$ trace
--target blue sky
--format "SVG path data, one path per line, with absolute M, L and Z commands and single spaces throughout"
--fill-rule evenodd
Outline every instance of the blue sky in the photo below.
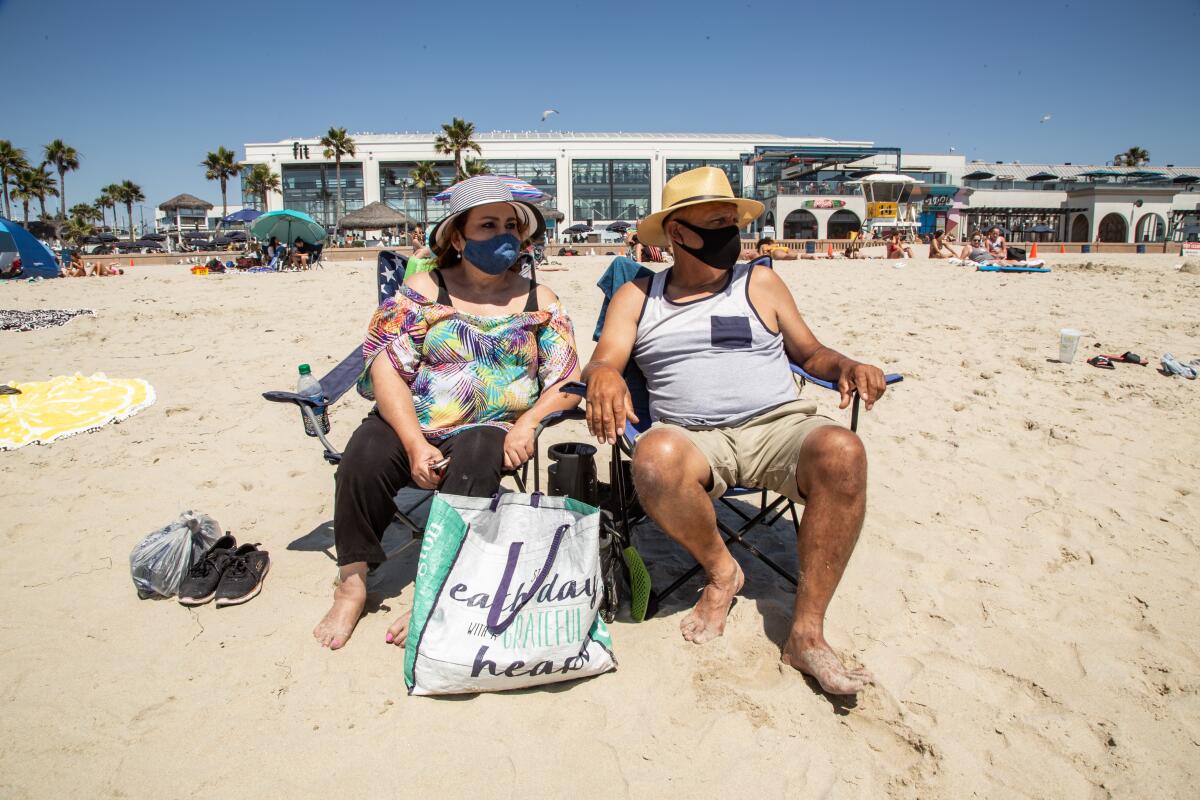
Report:
M 1146 147 L 1154 163 L 1200 165 L 1200 107 L 1190 86 L 1200 70 L 1200 0 L 1156 0 L 1140 3 L 1075 0 L 936 3 L 865 0 L 818 3 L 770 0 L 512 3 L 310 2 L 59 2 L 55 0 L 0 0 L 0 72 L 6 83 L 0 135 L 39 158 L 43 144 L 59 136 L 81 152 L 82 168 L 67 177 L 68 203 L 91 199 L 108 183 L 128 178 L 142 185 L 150 206 L 185 191 L 219 203 L 219 191 L 197 164 L 220 144 L 242 153 L 243 143 L 319 134 L 334 124 L 356 131 L 432 130 L 456 114 L 475 122 L 479 130 L 536 128 L 542 108 L 561 110 L 548 126 L 568 130 L 759 132 L 869 140 L 915 152 L 957 152 L 985 160 L 1102 162 L 1132 145 Z

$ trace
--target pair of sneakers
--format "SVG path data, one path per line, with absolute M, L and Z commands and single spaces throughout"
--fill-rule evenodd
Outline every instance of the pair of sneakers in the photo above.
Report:
M 178 593 L 178 601 L 184 606 L 198 606 L 214 600 L 217 607 L 244 603 L 257 595 L 261 590 L 264 579 L 270 565 L 269 552 L 258 549 L 257 544 L 245 544 L 238 546 L 233 535 L 225 535 L 216 541 L 200 561 L 193 565 L 181 583 Z

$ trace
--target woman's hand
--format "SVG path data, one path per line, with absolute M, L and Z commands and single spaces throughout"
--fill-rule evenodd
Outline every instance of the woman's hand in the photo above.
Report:
M 423 439 L 406 450 L 409 461 L 412 480 L 422 489 L 436 490 L 441 481 L 446 469 L 434 470 L 433 465 L 444 459 L 440 450 Z
M 535 445 L 535 425 L 525 422 L 523 417 L 516 422 L 511 430 L 507 433 L 504 443 L 504 468 L 508 471 L 515 470 L 533 457 Z

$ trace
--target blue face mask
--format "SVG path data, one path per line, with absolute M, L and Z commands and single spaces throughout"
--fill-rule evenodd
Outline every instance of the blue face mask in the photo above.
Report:
M 502 274 L 514 264 L 519 255 L 519 240 L 510 233 L 502 233 L 490 239 L 480 241 L 467 239 L 462 256 L 472 264 L 484 272 L 493 275 Z

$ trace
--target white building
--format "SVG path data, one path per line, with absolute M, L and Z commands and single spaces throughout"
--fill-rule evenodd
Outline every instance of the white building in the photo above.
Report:
M 943 227 L 953 234 L 995 223 L 1010 229 L 1014 240 L 1036 235 L 1046 239 L 1080 241 L 1146 241 L 1179 238 L 1200 215 L 1200 167 L 1129 168 L 1063 164 L 1016 164 L 969 162 L 957 154 L 909 154 L 871 142 L 756 134 L 596 133 L 494 131 L 476 134 L 482 158 L 493 173 L 513 175 L 540 187 L 552 197 L 543 204 L 558 208 L 566 217 L 562 225 L 635 221 L 659 209 L 662 185 L 675 174 L 703 164 L 723 168 L 737 193 L 761 199 L 768 207 L 754 227 L 773 226 L 781 238 L 845 238 L 865 220 L 867 208 L 856 178 L 875 172 L 900 171 L 920 181 L 909 198 L 922 233 Z M 410 173 L 419 161 L 433 161 L 445 187 L 453 181 L 453 158 L 435 151 L 433 133 L 353 134 L 357 153 L 341 163 L 342 214 L 380 199 L 417 220 L 435 221 L 444 213 L 444 204 L 430 200 L 414 187 Z M 282 189 L 267 196 L 267 210 L 289 208 L 304 211 L 330 227 L 336 221 L 339 184 L 333 160 L 324 158 L 318 138 L 245 144 L 247 165 L 265 164 L 281 178 Z M 262 201 L 243 190 L 242 205 L 260 209 Z

